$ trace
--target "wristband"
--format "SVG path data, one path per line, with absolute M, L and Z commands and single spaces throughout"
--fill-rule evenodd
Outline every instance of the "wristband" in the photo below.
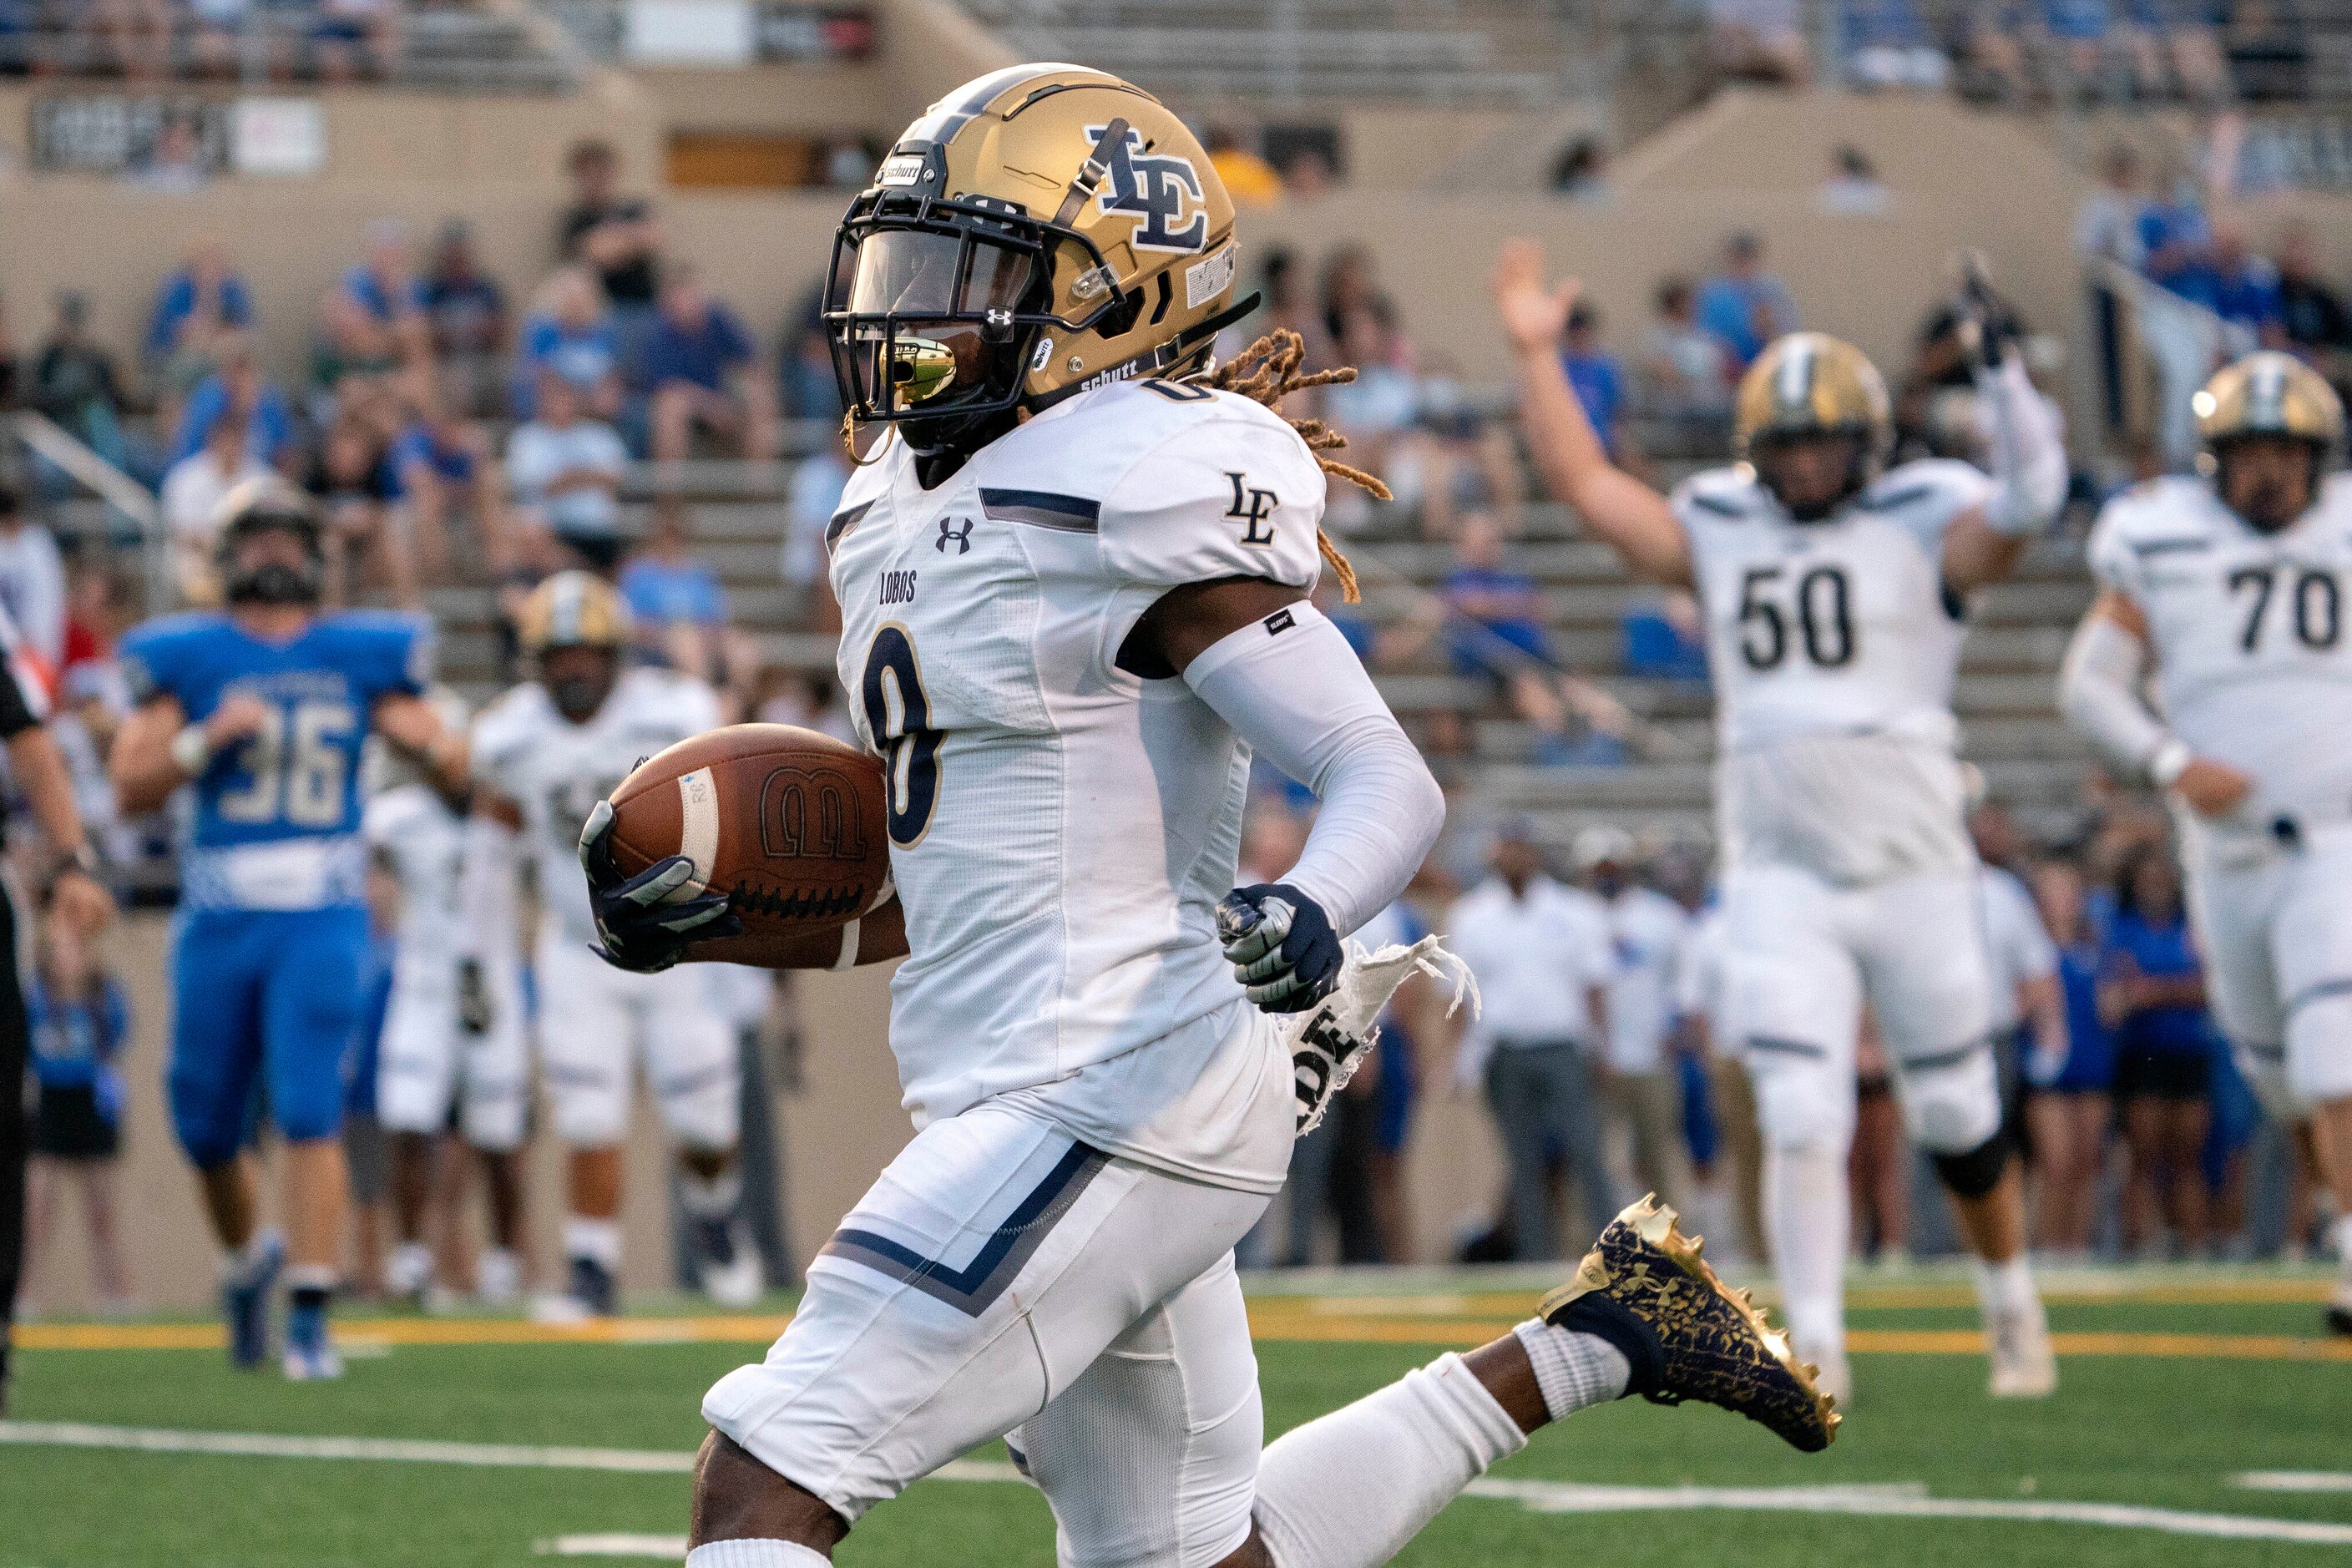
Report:
M 191 723 L 183 728 L 173 739 L 169 753 L 175 765 L 190 778 L 199 777 L 208 769 L 213 754 L 209 738 L 201 723 Z
M 2146 772 L 2152 782 L 2159 788 L 2169 789 L 2178 780 L 2195 757 L 2188 745 L 2177 737 L 2168 737 L 2150 757 L 2146 765 Z

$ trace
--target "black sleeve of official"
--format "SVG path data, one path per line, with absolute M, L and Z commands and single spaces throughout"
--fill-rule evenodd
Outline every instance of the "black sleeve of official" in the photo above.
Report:
M 29 698 L 23 685 L 24 677 L 13 663 L 0 661 L 0 741 L 12 740 L 20 733 L 39 726 L 41 720 L 38 709 Z

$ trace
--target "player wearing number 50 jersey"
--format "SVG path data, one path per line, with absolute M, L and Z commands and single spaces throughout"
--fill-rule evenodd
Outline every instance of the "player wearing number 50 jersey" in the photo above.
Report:
M 2352 479 L 2325 470 L 2344 433 L 2344 412 L 2326 380 L 2284 353 L 2257 353 L 2221 371 L 2197 397 L 2205 477 L 2158 479 L 2110 501 L 2091 538 L 2090 561 L 2102 592 L 2078 630 L 2061 679 L 2065 713 L 2122 768 L 2168 793 L 2178 816 L 2191 910 L 2218 1019 L 2267 1102 L 2283 1117 L 2308 1118 L 2319 1167 L 2336 1196 L 2335 1239 L 2344 1268 L 2328 1316 L 2336 1331 L 2352 1335 L 2352 638 L 2345 623 L 2352 584 Z M 2151 662 L 2161 715 L 2150 711 L 2140 692 Z
M 2026 1267 L 2021 1179 L 2004 1137 L 1990 1032 L 1993 1016 L 1952 700 L 1969 594 L 2003 577 L 2063 503 L 2066 469 L 2053 414 L 1981 324 L 1991 314 L 1980 278 L 1970 270 L 1963 298 L 1992 473 L 1948 461 L 1882 468 L 1892 433 L 1884 383 L 1858 350 L 1819 333 L 1796 333 L 1773 342 L 1742 380 L 1736 405 L 1737 466 L 1700 474 L 1665 498 L 1611 465 L 1562 374 L 1558 342 L 1575 285 L 1547 286 L 1540 252 L 1525 241 L 1507 249 L 1496 292 L 1522 370 L 1526 438 L 1550 488 L 1643 576 L 1696 589 L 1706 618 L 1718 712 L 1717 805 L 1725 861 L 1725 1040 L 1749 1068 L 1764 1141 L 1766 1217 L 1794 1342 L 1834 1389 L 1846 1386 L 1841 1283 L 1849 1225 L 1845 1163 L 1854 1120 L 1856 1024 L 1865 1000 L 1885 1034 L 1906 1126 L 1954 1194 L 1978 1267 L 1996 1395 L 2047 1394 L 2056 1381 L 2042 1312 Z
M 1060 1562 L 1075 1568 L 1367 1568 L 1388 1560 L 1471 1479 L 1548 1420 L 1634 1390 L 1755 1412 L 1802 1447 L 1825 1444 L 1833 1422 L 1780 1342 L 1703 1271 L 1663 1210 L 1627 1215 L 1541 1317 L 1265 1445 L 1247 1321 L 1231 1251 L 1283 1183 L 1298 1116 L 1290 1018 L 1305 1061 L 1343 1005 L 1367 1020 L 1401 972 L 1342 963 L 1340 942 L 1393 901 L 1437 835 L 1444 800 L 1342 637 L 1313 607 L 1326 479 L 1313 446 L 1269 407 L 1299 384 L 1296 336 L 1262 342 L 1222 371 L 1203 363 L 1216 331 L 1238 317 L 1233 206 L 1184 122 L 1129 83 L 1072 66 L 1012 67 L 953 92 L 904 134 L 842 227 L 825 317 L 852 420 L 885 425 L 829 528 L 830 576 L 845 615 L 838 666 L 864 740 L 884 762 L 895 904 L 809 955 L 824 963 L 908 954 L 893 981 L 891 1045 L 919 1130 L 808 1268 L 808 1294 L 764 1363 L 730 1373 L 707 1394 L 689 1568 L 812 1568 L 866 1511 L 974 1446 L 1003 1436 L 1053 1505 Z M 602 848 L 603 816 L 583 847 L 606 952 L 630 965 L 676 959 L 676 928 L 730 918 L 714 894 L 670 903 L 682 859 L 620 880 Z M 1252 750 L 1316 791 L 1322 807 L 1299 859 L 1277 883 L 1234 888 Z
M 138 705 L 118 736 L 110 766 L 125 810 L 152 811 L 184 784 L 194 795 L 173 963 L 174 1005 L 168 1089 L 175 1130 L 198 1174 L 206 1212 L 226 1251 L 232 1356 L 249 1366 L 266 1354 L 269 1287 L 283 1257 L 292 1296 L 284 1368 L 294 1378 L 334 1376 L 340 1369 L 326 1335 L 325 1309 L 336 1283 L 347 1184 L 339 1137 L 346 1048 L 362 1016 L 367 939 L 360 757 L 371 730 L 418 763 L 445 791 L 463 788 L 464 747 L 423 700 L 428 647 L 420 625 L 402 616 L 321 612 L 325 562 L 320 523 L 309 500 L 276 480 L 249 480 L 222 500 L 219 554 L 226 610 L 153 621 L 125 637 L 121 654 Z M 286 1142 L 285 1244 L 257 1230 L 252 1173 L 241 1152 L 257 1080 Z

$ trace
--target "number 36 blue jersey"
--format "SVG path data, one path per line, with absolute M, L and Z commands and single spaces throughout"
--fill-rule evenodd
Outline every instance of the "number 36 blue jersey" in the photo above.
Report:
M 124 637 L 120 654 L 135 701 L 170 696 L 192 722 L 203 722 L 231 695 L 251 695 L 267 704 L 270 716 L 257 733 L 224 752 L 194 784 L 195 807 L 183 864 L 183 904 L 197 910 L 310 910 L 363 902 L 366 854 L 362 836 L 361 754 L 378 700 L 424 690 L 430 648 L 425 625 L 415 618 L 374 612 L 322 615 L 298 637 L 280 645 L 254 637 L 224 614 L 194 614 L 167 617 L 138 627 Z

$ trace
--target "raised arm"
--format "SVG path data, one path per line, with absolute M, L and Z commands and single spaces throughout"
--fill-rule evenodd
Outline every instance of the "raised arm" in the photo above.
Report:
M 1945 537 L 1943 576 L 1956 593 L 1964 594 L 2010 576 L 2033 538 L 2046 531 L 2063 510 L 2070 474 L 2058 411 L 2032 385 L 2015 346 L 1991 341 L 1979 321 L 1963 324 L 1962 339 L 1978 394 L 1979 423 L 1995 489 L 1985 502 L 1956 520 Z
M 1689 587 L 1694 580 L 1688 541 L 1664 497 L 1612 463 L 1559 363 L 1559 337 L 1580 286 L 1573 279 L 1547 284 L 1541 248 L 1531 239 L 1507 242 L 1493 279 L 1496 306 L 1513 351 L 1521 387 L 1520 418 L 1527 446 L 1550 495 L 1577 511 L 1594 533 L 1612 546 L 1637 574 L 1661 583 Z

